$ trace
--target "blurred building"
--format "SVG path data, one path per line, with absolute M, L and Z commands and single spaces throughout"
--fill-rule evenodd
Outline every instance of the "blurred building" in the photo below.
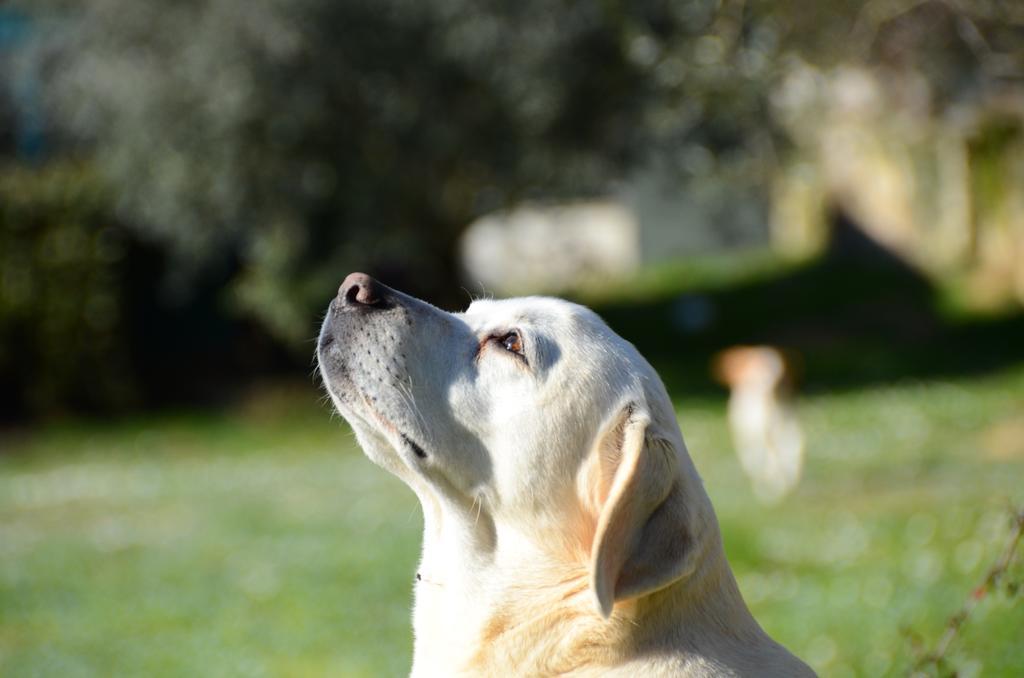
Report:
M 612 276 L 622 276 L 634 271 L 639 263 L 639 232 L 635 215 L 621 203 L 596 201 L 549 206 L 526 206 L 485 216 L 471 225 L 461 239 L 462 258 L 469 284 L 502 294 L 527 294 L 532 292 L 570 289 Z
M 840 211 L 870 237 L 932 276 L 966 274 L 977 302 L 996 303 L 1008 299 L 1024 300 L 1024 96 L 1012 89 L 980 91 L 938 114 L 932 107 L 933 93 L 925 80 L 906 76 L 885 81 L 871 71 L 848 67 L 826 72 L 805 64 L 792 70 L 775 98 L 775 108 L 795 143 L 795 151 L 781 169 L 774 188 L 773 241 L 780 250 L 798 257 L 816 255 L 829 240 L 833 214 Z
M 728 181 L 715 166 L 711 152 L 696 146 L 687 153 L 692 170 L 684 174 L 653 168 L 634 173 L 629 179 L 619 184 L 607 199 L 543 205 L 530 204 L 488 214 L 471 224 L 461 239 L 461 256 L 468 284 L 501 294 L 521 294 L 573 290 L 627 275 L 645 264 L 696 254 L 769 242 L 764 194 L 748 183 Z

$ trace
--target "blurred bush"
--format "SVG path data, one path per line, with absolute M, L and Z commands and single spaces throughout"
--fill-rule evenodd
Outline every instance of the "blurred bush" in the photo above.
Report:
M 191 281 L 191 297 L 175 284 L 174 260 L 159 246 L 113 216 L 115 195 L 90 162 L 56 159 L 37 165 L 9 163 L 0 166 L 0 383 L 0 422 L 72 412 L 107 413 L 148 406 L 184 403 L 194 406 L 214 403 L 249 381 L 294 365 L 261 327 L 232 315 L 224 290 L 240 269 L 235 259 L 210 267 Z
M 34 0 L 24 8 L 36 18 L 38 38 L 27 62 L 42 85 L 53 124 L 94 154 L 99 170 L 116 192 L 119 214 L 178 255 L 175 274 L 183 279 L 211 261 L 236 256 L 242 264 L 229 289 L 237 309 L 256 316 L 279 337 L 294 344 L 308 337 L 309 326 L 342 274 L 357 264 L 442 301 L 458 289 L 457 238 L 473 217 L 521 199 L 594 196 L 657 148 L 676 150 L 687 141 L 700 142 L 702 157 L 713 151 L 723 164 L 747 158 L 749 137 L 763 135 L 763 96 L 778 46 L 762 7 L 745 17 L 741 6 L 720 7 L 716 2 L 506 3 L 453 0 L 298 1 L 250 0 L 149 1 L 91 0 L 85 3 Z
M 0 404 L 6 416 L 67 406 L 79 409 L 106 409 L 126 406 L 133 398 L 125 344 L 122 299 L 125 288 L 122 263 L 125 252 L 122 232 L 106 210 L 108 194 L 93 169 L 85 163 L 61 162 L 37 169 L 8 165 L 0 169 L 0 375 L 5 386 L 0 392 Z
M 852 33 L 865 41 L 863 58 L 827 67 L 801 60 L 790 65 L 772 97 L 774 117 L 783 124 L 790 146 L 775 176 L 773 235 L 781 249 L 797 255 L 817 254 L 828 239 L 830 215 L 840 210 L 872 238 L 936 278 L 963 275 L 974 305 L 998 306 L 1024 303 L 1024 185 L 1024 11 L 1009 3 L 922 3 L 896 5 L 881 13 L 876 5 L 867 5 Z
M 21 109 L 37 112 L 21 121 L 51 160 L 87 157 L 95 189 L 129 241 L 145 243 L 145 255 L 106 263 L 94 304 L 135 311 L 112 315 L 108 329 L 81 329 L 109 337 L 95 346 L 114 347 L 121 330 L 130 334 L 132 375 L 151 392 L 163 391 L 184 372 L 154 365 L 187 366 L 200 383 L 238 359 L 254 372 L 282 362 L 267 336 L 290 350 L 290 367 L 307 362 L 317 319 L 343 274 L 357 267 L 447 306 L 461 302 L 458 239 L 473 218 L 520 202 L 594 198 L 622 179 L 653 168 L 673 192 L 690 182 L 719 201 L 751 207 L 720 212 L 762 215 L 767 228 L 770 203 L 793 224 L 784 240 L 826 241 L 800 229 L 828 227 L 823 217 L 836 207 L 873 233 L 928 220 L 938 211 L 952 232 L 1004 269 L 1021 250 L 1019 156 L 1022 105 L 1006 105 L 1006 135 L 982 119 L 997 101 L 1019 101 L 1024 91 L 1024 15 L 1020 3 L 973 0 L 956 2 L 715 0 L 572 3 L 447 0 L 20 0 L 17 58 L 10 58 L 0 24 L 0 66 Z M 829 127 L 849 123 L 849 88 L 830 86 L 851 73 L 878 86 L 880 104 L 857 120 L 869 133 L 857 153 L 831 152 Z M 11 305 L 3 325 L 25 338 L 54 320 L 27 317 L 43 307 Z M 131 389 L 99 387 L 85 400 L 118 402 Z M 44 235 L 5 221 L 5 233 L 23 243 Z M 78 342 L 76 325 L 53 329 L 50 342 Z M 36 397 L 76 388 L 55 378 Z M 730 229 L 727 216 L 710 220 L 715 228 Z M 926 228 L 909 244 L 931 241 Z M 937 163 L 946 174 L 928 183 Z M 52 170 L 24 170 L 26 176 L 44 176 Z M 682 216 L 673 228 L 692 228 Z

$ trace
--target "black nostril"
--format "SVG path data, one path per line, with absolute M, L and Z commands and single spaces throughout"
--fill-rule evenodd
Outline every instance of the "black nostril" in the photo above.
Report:
M 347 302 L 351 304 L 355 304 L 358 303 L 357 299 L 360 292 L 362 288 L 358 285 L 351 285 L 344 293 L 344 297 Z

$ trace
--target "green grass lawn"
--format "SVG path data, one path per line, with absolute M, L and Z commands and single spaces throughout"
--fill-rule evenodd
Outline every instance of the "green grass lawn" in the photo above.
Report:
M 30 436 L 7 453 L 0 468 L 0 676 L 235 676 L 400 675 L 408 669 L 411 644 L 407 610 L 420 527 L 418 506 L 408 490 L 364 459 L 341 424 L 316 403 L 314 387 L 294 397 L 305 405 L 274 414 L 262 410 L 217 416 L 169 416 L 110 425 L 62 426 Z
M 319 402 L 315 386 L 263 390 L 244 403 L 217 414 L 177 413 L 112 422 L 67 422 L 0 438 L 0 676 L 399 676 L 408 672 L 411 650 L 409 607 L 422 518 L 411 491 L 363 458 L 346 427 Z M 913 661 L 910 636 L 934 646 L 948 617 L 957 611 L 1002 549 L 1010 528 L 1008 506 L 1024 504 L 1024 377 L 1019 318 L 998 325 L 936 320 L 927 334 L 886 342 L 884 332 L 822 343 L 820 337 L 838 337 L 836 327 L 808 324 L 806 389 L 799 408 L 809 441 L 805 479 L 797 492 L 778 507 L 758 506 L 731 450 L 724 414 L 724 395 L 707 382 L 706 359 L 715 347 L 745 340 L 741 319 L 773 303 L 756 284 L 713 289 L 709 296 L 730 321 L 718 334 L 673 339 L 663 314 L 673 303 L 656 278 L 642 293 L 657 300 L 638 311 L 613 299 L 606 310 L 613 325 L 634 339 L 666 377 L 676 399 L 684 435 L 717 509 L 727 550 L 745 596 L 764 627 L 826 676 L 902 676 Z M 1005 586 L 982 599 L 952 647 L 951 658 L 960 675 L 1019 676 L 1024 672 L 1024 600 Z M 843 362 L 853 344 L 860 360 L 889 370 L 875 373 Z M 802 318 L 822 316 L 829 300 L 798 308 Z M 1024 584 L 1021 553 L 1007 580 Z M 698 278 L 713 287 L 731 272 Z M 975 348 L 977 359 L 955 352 Z M 752 269 L 762 276 L 773 264 Z
M 120 423 L 60 425 L 5 444 L 0 471 L 0 674 L 7 676 L 399 676 L 408 669 L 411 646 L 408 611 L 420 529 L 419 509 L 408 489 L 361 457 L 349 433 L 317 405 L 311 392 L 291 395 L 292 407 L 254 405 L 219 416 L 172 415 Z M 1024 439 L 1014 436 L 1024 429 L 1024 367 L 989 377 L 955 382 L 903 384 L 803 399 L 801 411 L 809 437 L 808 471 L 800 490 L 781 506 L 766 509 L 754 503 L 729 446 L 721 400 L 682 401 L 680 413 L 684 433 L 718 511 L 729 556 L 754 613 L 768 630 L 827 676 L 902 674 L 912 657 L 904 628 L 935 642 L 945 619 L 957 609 L 997 555 L 1008 531 L 1007 504 L 1024 502 Z M 1004 591 L 985 598 L 954 645 L 957 666 L 992 676 L 1019 675 L 1024 662 L 1024 606 Z M 1024 578 L 1019 560 L 1012 578 Z

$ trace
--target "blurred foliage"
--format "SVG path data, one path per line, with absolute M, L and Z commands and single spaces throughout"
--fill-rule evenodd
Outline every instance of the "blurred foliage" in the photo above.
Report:
M 55 160 L 37 167 L 8 163 L 0 165 L 0 383 L 0 424 L 29 417 L 84 412 L 97 414 L 186 401 L 194 405 L 213 404 L 233 390 L 229 385 L 241 378 L 252 380 L 291 364 L 263 330 L 228 313 L 219 294 L 234 269 L 232 265 L 211 266 L 192 282 L 194 294 L 188 297 L 172 284 L 174 263 L 161 247 L 142 241 L 139 233 L 113 216 L 113 193 L 90 162 Z
M 0 458 L 0 674 L 7 676 L 395 676 L 407 674 L 411 657 L 411 591 L 422 525 L 414 493 L 361 455 L 350 432 L 316 405 L 314 392 L 300 383 L 296 389 L 254 398 L 233 411 L 135 417 L 114 422 L 65 422 L 4 443 L 15 453 Z M 722 392 L 706 398 L 677 391 L 682 431 L 717 511 L 727 553 L 744 596 L 764 629 L 808 661 L 823 676 L 903 676 L 914 666 L 914 654 L 902 631 L 934 640 L 1003 549 L 1008 533 L 1007 504 L 1024 501 L 1024 413 L 1021 409 L 1024 371 L 1020 365 L 997 375 L 871 386 L 860 390 L 807 395 L 799 404 L 809 446 L 805 478 L 797 492 L 777 507 L 756 504 L 731 448 Z M 950 650 L 950 665 L 963 675 L 1017 676 L 1024 661 L 1024 606 L 1019 592 L 1003 589 L 986 595 Z M 1022 581 L 1024 560 L 1017 558 L 1006 582 Z M 636 341 L 652 328 L 643 325 L 627 336 Z
M 106 408 L 124 406 L 132 397 L 127 369 L 121 299 L 124 289 L 121 262 L 125 252 L 121 229 L 105 213 L 106 192 L 94 171 L 79 163 L 55 163 L 39 170 L 7 165 L 0 169 L 0 373 L 5 381 L 0 400 L 5 416 L 17 415 L 19 409 L 38 410 L 62 404 L 79 408 Z
M 99 167 L 118 191 L 118 205 L 129 221 L 167 243 L 181 258 L 178 275 L 218 257 L 237 255 L 242 262 L 230 290 L 240 308 L 257 313 L 279 336 L 294 341 L 308 337 L 309 323 L 345 270 L 352 266 L 387 267 L 416 290 L 452 294 L 456 237 L 473 216 L 522 195 L 577 195 L 599 191 L 639 157 L 663 126 L 689 125 L 699 114 L 679 87 L 688 74 L 683 58 L 656 69 L 660 38 L 686 42 L 703 34 L 714 19 L 714 5 L 698 2 L 680 13 L 662 6 L 625 3 L 472 3 L 455 0 L 362 2 L 299 1 L 134 2 L 99 0 L 52 14 L 35 59 L 56 121 L 95 153 Z
M 838 0 L 810 5 L 794 0 L 692 0 L 685 2 L 471 2 L 467 0 L 22 0 L 11 3 L 29 18 L 32 39 L 19 48 L 15 81 L 36 83 L 51 163 L 64 157 L 88 158 L 102 184 L 103 210 L 156 252 L 163 285 L 144 289 L 204 308 L 161 334 L 200 344 L 240 317 L 253 319 L 304 359 L 316 320 L 344 272 L 362 268 L 401 288 L 450 306 L 461 303 L 456 241 L 472 218 L 518 201 L 596 196 L 637 169 L 653 165 L 679 178 L 710 177 L 738 200 L 767 203 L 773 178 L 793 149 L 794 126 L 777 103 L 785 77 L 804 63 L 823 70 L 850 64 L 873 71 L 920 116 L 943 115 L 1000 92 L 1020 93 L 1024 82 L 1024 11 L 1019 3 L 995 0 Z M 116 308 L 117 284 L 134 291 L 153 272 L 136 268 L 131 277 L 105 283 Z M 160 313 L 133 316 L 133 336 L 145 336 Z M 84 240 L 102 240 L 100 226 L 82 225 Z

